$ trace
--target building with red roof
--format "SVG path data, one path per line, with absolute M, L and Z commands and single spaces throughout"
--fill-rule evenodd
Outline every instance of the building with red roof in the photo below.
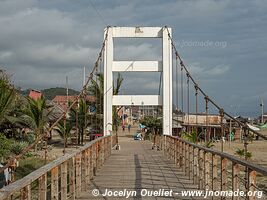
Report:
M 78 96 L 71 96 L 61 95 L 57 95 L 52 101 L 59 106 L 64 110 L 68 109 L 67 108 L 67 102 L 74 102 L 77 97 Z M 95 97 L 91 95 L 87 95 L 86 98 L 87 101 L 91 102 L 95 102 L 96 100 L 96 98 Z
M 43 95 L 41 91 L 35 90 L 31 89 L 33 90 L 30 90 L 29 97 L 35 100 L 36 100 L 42 97 L 42 95 Z

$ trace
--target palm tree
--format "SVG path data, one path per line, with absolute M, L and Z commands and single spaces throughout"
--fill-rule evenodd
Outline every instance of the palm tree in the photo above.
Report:
M 75 108 L 71 108 L 70 113 L 70 121 L 73 123 L 77 122 L 76 121 L 76 113 L 78 116 L 78 139 L 78 144 L 83 144 L 84 140 L 84 135 L 88 126 L 90 121 L 89 119 L 89 115 L 90 115 L 88 111 L 89 111 L 90 103 L 85 100 L 87 99 L 81 98 L 78 103 L 78 106 Z
M 29 97 L 27 97 L 27 104 L 23 110 L 22 111 L 21 119 L 23 120 L 26 125 L 32 129 L 33 129 L 37 137 L 43 134 L 44 134 L 45 129 L 47 126 L 48 121 L 48 117 L 51 112 L 52 111 L 48 109 L 52 107 L 47 106 L 44 97 L 38 98 L 40 99 L 35 100 Z
M 14 103 L 15 101 L 15 95 L 16 97 L 15 89 L 10 86 L 8 82 L 5 78 L 1 77 L 0 80 L 0 125 L 2 125 L 7 121 L 9 121 L 9 117 L 11 112 L 12 112 Z
M 33 143 L 32 143 L 24 149 L 22 151 L 19 155 L 17 155 L 9 160 L 7 165 L 4 167 L 0 169 L 0 172 L 9 167 L 12 162 L 16 159 L 17 160 L 21 158 L 22 157 L 34 147 L 36 147 L 36 146 L 40 140 L 44 138 L 45 128 L 47 127 L 48 117 L 51 111 L 49 106 L 47 106 L 44 97 L 38 98 L 40 99 L 35 100 L 29 97 L 27 97 L 27 103 L 24 108 L 20 111 L 16 117 L 18 119 L 14 120 L 19 123 L 23 124 L 29 127 L 34 130 L 36 137 Z M 45 160 L 46 158 L 46 151 L 45 153 Z
M 91 115 L 92 120 L 90 121 L 94 122 L 98 120 L 97 125 L 98 123 L 99 129 L 102 129 L 103 127 L 103 105 L 104 99 L 103 101 L 104 93 L 104 76 L 102 73 L 98 73 L 100 74 L 97 74 L 97 80 L 92 80 L 91 83 L 88 88 L 88 93 L 96 97 L 95 108 L 96 106 L 96 111 L 95 115 Z M 120 73 L 118 73 L 117 78 L 116 78 L 114 83 L 113 84 L 113 95 L 118 95 L 122 84 L 123 79 Z M 118 127 L 118 121 L 119 121 L 117 113 L 115 106 L 113 109 L 113 128 L 116 129 L 116 124 Z

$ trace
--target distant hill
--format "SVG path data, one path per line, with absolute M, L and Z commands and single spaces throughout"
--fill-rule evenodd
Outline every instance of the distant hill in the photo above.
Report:
M 42 92 L 45 98 L 49 100 L 51 100 L 57 95 L 66 95 L 66 88 L 57 87 L 55 88 L 51 88 L 42 90 Z M 78 91 L 71 89 L 69 89 L 69 95 L 78 95 L 79 93 Z
M 45 98 L 49 100 L 51 100 L 57 95 L 66 95 L 66 88 L 58 87 L 54 88 L 51 88 L 42 90 L 42 92 Z M 69 89 L 69 95 L 78 95 L 79 93 L 78 91 L 71 89 Z M 30 91 L 30 89 L 25 90 L 21 91 L 21 94 L 25 96 L 28 96 Z

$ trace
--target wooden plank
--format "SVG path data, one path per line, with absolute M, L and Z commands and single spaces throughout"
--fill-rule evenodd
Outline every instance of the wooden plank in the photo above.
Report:
M 90 149 L 86 150 L 85 154 L 86 158 L 85 160 L 86 162 L 85 167 L 86 165 L 86 176 L 85 174 L 86 180 L 85 179 L 86 185 L 86 191 L 87 189 L 90 184 L 90 150 L 88 150 Z
M 197 149 L 193 147 L 192 146 L 193 150 L 193 182 L 195 185 L 198 181 L 198 168 L 197 164 L 198 162 L 198 158 L 196 153 L 198 152 L 198 149 Z
M 240 169 L 239 164 L 235 163 L 232 163 L 232 190 L 235 191 L 239 190 L 239 180 L 238 175 L 239 177 Z M 233 200 L 237 200 L 240 198 L 235 196 L 234 195 Z
M 249 191 L 253 194 L 255 194 L 256 188 L 255 189 L 256 185 L 256 178 L 257 172 L 253 170 L 250 170 L 249 173 Z M 257 195 L 251 195 L 249 198 L 249 200 L 255 200 L 257 199 Z
M 82 191 L 86 191 L 86 179 L 87 171 L 86 171 L 87 169 L 86 162 L 87 164 L 86 159 L 86 151 L 83 151 L 82 153 L 81 168 L 81 175 L 82 173 L 81 180 L 81 184 L 82 188 L 81 189 Z
M 75 200 L 76 198 L 76 192 L 75 177 L 75 159 L 74 157 L 70 159 L 69 162 L 69 182 L 70 194 L 70 198 L 71 200 Z
M 198 151 L 198 160 L 199 164 L 198 162 L 199 166 L 199 182 L 198 186 L 199 184 L 199 189 L 203 189 L 204 187 L 204 165 L 203 154 L 201 150 L 199 148 Z
M 45 174 L 41 176 L 38 180 L 39 184 L 39 200 L 46 200 L 47 196 L 47 175 L 45 172 Z
M 89 148 L 90 154 L 90 174 L 89 172 L 90 176 L 90 179 L 94 178 L 93 177 L 93 154 L 92 147 Z
M 67 191 L 68 184 L 67 180 L 68 168 L 68 164 L 67 162 L 63 162 L 65 163 L 61 164 L 61 185 L 60 189 L 61 195 L 61 200 L 66 200 L 67 198 L 67 193 L 68 189 Z
M 205 167 L 204 165 L 205 170 L 204 168 L 205 172 L 205 189 L 208 190 L 209 190 L 211 185 L 210 176 L 210 162 L 209 164 L 210 158 L 210 153 L 209 155 L 206 151 L 204 154 L 204 159 Z
M 211 179 L 212 183 L 210 184 L 212 184 L 211 188 L 213 191 L 221 189 L 219 188 L 218 187 L 218 160 L 216 155 L 212 154 L 212 170 L 211 174 L 212 178 Z
M 27 186 L 22 189 L 21 188 L 21 193 L 20 200 L 31 200 L 31 185 L 29 185 Z
M 59 187 L 58 189 L 59 184 L 58 169 L 58 167 L 56 167 L 52 169 L 51 172 L 51 199 L 54 200 L 58 200 L 59 198 Z
M 221 158 L 221 191 L 226 191 L 227 189 L 227 159 L 225 158 Z
M 79 154 L 75 157 L 76 165 L 76 197 L 80 197 L 81 191 L 81 154 Z

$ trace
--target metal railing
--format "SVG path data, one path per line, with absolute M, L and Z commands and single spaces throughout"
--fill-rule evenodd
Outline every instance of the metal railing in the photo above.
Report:
M 263 196 L 261 199 L 267 198 L 267 169 L 265 168 L 247 161 L 236 157 L 229 154 L 195 144 L 174 136 L 156 136 L 158 137 L 154 140 L 158 149 L 163 149 L 166 156 L 175 163 L 178 167 L 182 169 L 183 171 L 194 184 L 197 184 L 200 190 L 219 191 L 242 191 L 246 194 L 242 197 L 232 197 L 229 199 L 257 199 L 256 192 L 261 192 Z M 255 195 L 250 196 L 253 192 Z M 226 196 L 221 199 L 226 199 Z
M 87 191 L 90 181 L 95 174 L 97 169 L 101 167 L 106 159 L 110 156 L 113 142 L 114 143 L 112 136 L 104 136 L 88 143 L 71 154 L 67 154 L 42 167 L 21 179 L 5 187 L 0 190 L 0 200 L 11 200 L 15 199 L 26 200 L 37 199 L 41 200 L 52 199 L 54 200 L 61 199 L 65 200 L 70 199 L 74 200 L 80 196 L 82 191 Z

